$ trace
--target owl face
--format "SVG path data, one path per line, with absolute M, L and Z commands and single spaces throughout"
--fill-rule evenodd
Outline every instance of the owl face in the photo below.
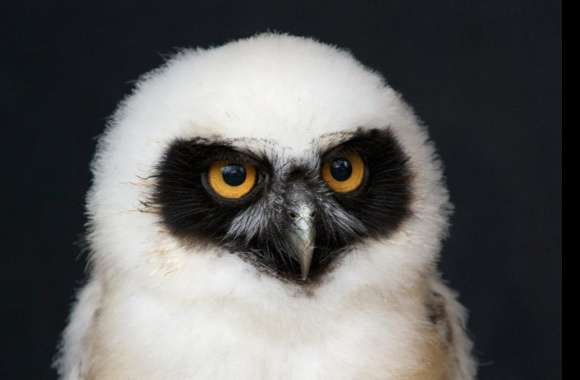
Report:
M 381 129 L 355 130 L 350 133 L 338 133 L 325 136 L 328 141 L 322 147 L 319 139 L 312 141 L 310 148 L 303 157 L 293 158 L 280 154 L 281 147 L 270 141 L 226 139 L 221 138 L 177 140 L 170 144 L 158 167 L 156 187 L 152 203 L 157 206 L 170 233 L 187 244 L 207 244 L 221 247 L 256 265 L 258 269 L 290 281 L 316 281 L 351 247 L 368 239 L 385 239 L 408 217 L 411 192 L 407 157 L 387 126 Z
M 174 289 L 181 294 L 210 289 L 254 295 L 268 287 L 258 286 L 255 277 L 271 284 L 270 290 L 286 284 L 297 287 L 317 283 L 341 285 L 379 282 L 386 287 L 402 286 L 434 264 L 446 226 L 449 206 L 440 168 L 434 149 L 410 108 L 377 74 L 369 71 L 346 52 L 309 39 L 267 33 L 209 50 L 183 51 L 161 68 L 145 75 L 114 116 L 100 142 L 93 166 L 94 182 L 88 196 L 89 238 L 96 267 L 113 275 L 133 273 L 143 277 L 145 283 Z M 278 297 L 273 293 L 263 297 Z

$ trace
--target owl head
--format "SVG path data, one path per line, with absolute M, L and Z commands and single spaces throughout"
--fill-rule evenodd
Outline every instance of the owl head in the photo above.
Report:
M 450 205 L 437 158 L 424 128 L 404 101 L 378 74 L 362 66 L 347 52 L 311 39 L 275 34 L 263 34 L 210 49 L 183 50 L 162 67 L 145 75 L 115 113 L 99 143 L 93 166 L 94 181 L 88 197 L 89 234 L 94 269 L 111 279 L 129 280 L 185 298 L 206 291 L 270 297 L 290 289 L 348 289 L 371 284 L 392 290 L 413 283 L 433 269 L 446 228 Z

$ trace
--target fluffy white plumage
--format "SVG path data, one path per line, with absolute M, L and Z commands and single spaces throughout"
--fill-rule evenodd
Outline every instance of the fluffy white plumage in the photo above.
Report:
M 93 167 L 94 183 L 88 195 L 87 208 L 90 224 L 88 238 L 91 248 L 91 277 L 80 293 L 64 338 L 58 369 L 62 379 L 332 379 L 471 380 L 475 375 L 475 366 L 464 330 L 464 311 L 440 279 L 435 266 L 446 229 L 450 205 L 435 150 L 413 112 L 380 76 L 365 68 L 346 52 L 310 39 L 273 34 L 264 34 L 209 50 L 184 50 L 161 68 L 146 75 L 120 107 L 100 141 Z M 177 138 L 220 136 L 265 139 L 274 143 L 283 157 L 299 157 L 310 154 L 311 144 L 327 133 L 389 126 L 410 159 L 409 164 L 413 174 L 411 216 L 389 239 L 371 241 L 354 249 L 317 287 L 306 293 L 297 285 L 263 274 L 237 256 L 214 249 L 182 245 L 166 231 L 155 212 L 142 212 L 142 201 L 152 193 L 154 170 L 169 143 Z M 429 318 L 431 302 L 439 302 L 444 309 L 445 321 L 433 324 Z

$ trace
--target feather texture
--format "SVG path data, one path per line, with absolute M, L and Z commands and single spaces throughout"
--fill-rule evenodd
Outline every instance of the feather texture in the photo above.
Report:
M 184 50 L 158 69 L 144 76 L 114 115 L 100 141 L 92 168 L 94 179 L 87 198 L 88 232 L 91 255 L 91 279 L 80 293 L 65 334 L 57 365 L 61 379 L 315 379 L 474 380 L 475 366 L 465 328 L 465 313 L 453 294 L 440 280 L 435 268 L 451 209 L 439 159 L 424 127 L 401 97 L 378 74 L 366 69 L 347 52 L 309 39 L 276 34 L 264 34 L 211 49 Z M 195 154 L 180 154 L 164 168 L 163 161 L 176 142 L 233 141 L 237 152 L 252 152 L 258 162 L 266 154 L 268 168 L 289 181 L 265 182 L 254 195 L 271 199 L 264 206 L 220 209 L 202 183 L 206 159 L 222 157 L 192 144 Z M 318 207 L 316 266 L 332 261 L 314 282 L 288 281 L 280 272 L 297 273 L 296 262 L 283 244 L 288 224 L 263 217 L 282 211 L 288 202 L 287 192 L 307 187 Z M 329 192 L 319 180 L 320 161 L 346 140 L 366 159 L 370 174 L 366 198 L 342 198 Z M 166 180 L 171 194 L 160 195 L 160 180 Z M 268 263 L 272 263 L 265 272 L 255 262 Z M 253 238 L 262 239 L 259 244 L 250 244 Z M 167 175 L 160 177 L 161 166 Z

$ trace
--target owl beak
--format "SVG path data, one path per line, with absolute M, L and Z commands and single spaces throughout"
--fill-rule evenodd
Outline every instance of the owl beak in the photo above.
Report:
M 315 232 L 313 220 L 313 214 L 312 207 L 306 204 L 300 204 L 291 211 L 292 227 L 290 238 L 297 252 L 301 270 L 301 277 L 304 282 L 307 278 L 309 273 L 313 255 L 315 239 Z

